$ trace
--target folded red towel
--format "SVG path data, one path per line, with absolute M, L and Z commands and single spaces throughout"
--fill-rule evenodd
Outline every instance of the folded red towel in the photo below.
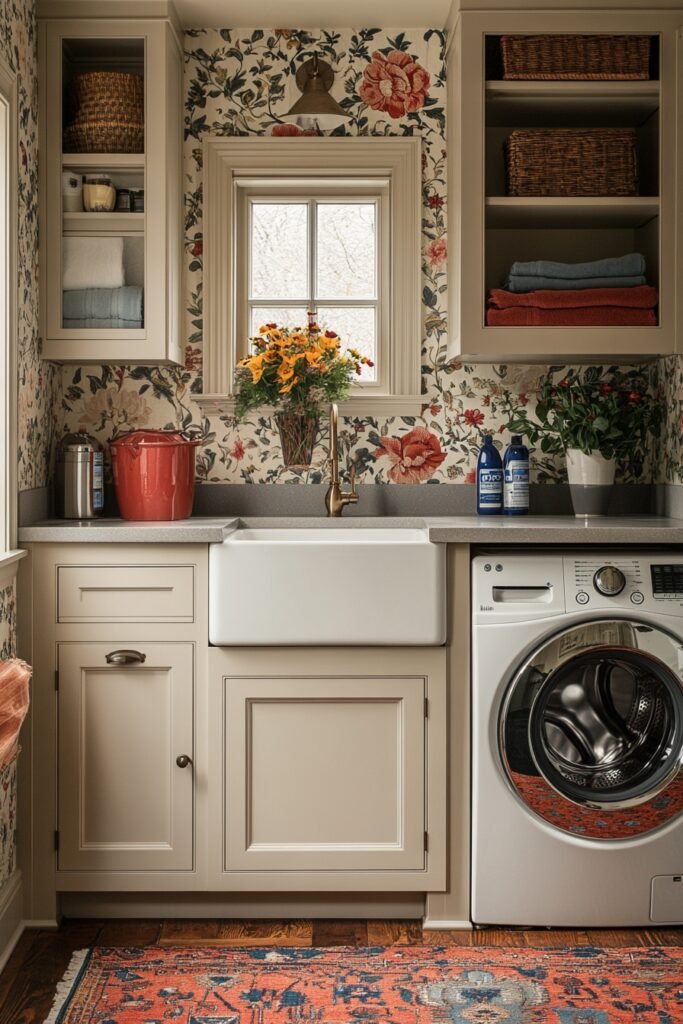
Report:
M 570 309 L 542 309 L 530 307 L 500 309 L 490 308 L 486 311 L 486 322 L 488 326 L 657 326 L 657 317 L 654 309 L 608 307 L 590 307 Z
M 489 305 L 496 308 L 533 307 L 545 309 L 588 307 L 628 307 L 648 309 L 654 308 L 658 301 L 658 293 L 656 288 L 646 285 L 632 287 L 588 289 L 582 290 L 540 290 L 524 293 L 514 293 L 504 289 L 491 289 L 489 293 Z

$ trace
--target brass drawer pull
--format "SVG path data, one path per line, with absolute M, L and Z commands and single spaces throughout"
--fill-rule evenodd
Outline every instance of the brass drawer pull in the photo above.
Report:
M 181 768 L 185 768 L 193 764 L 191 757 L 185 754 L 177 755 L 176 761 L 176 765 Z
M 122 649 L 110 652 L 105 657 L 107 664 L 120 666 L 136 664 L 143 664 L 146 660 L 146 654 L 135 650 Z

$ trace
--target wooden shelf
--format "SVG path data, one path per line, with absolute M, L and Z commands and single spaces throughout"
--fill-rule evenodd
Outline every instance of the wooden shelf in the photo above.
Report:
M 84 154 L 72 153 L 62 153 L 62 166 L 75 170 L 82 170 L 86 172 L 90 170 L 110 170 L 123 169 L 144 170 L 146 159 L 144 153 L 88 153 Z
M 639 227 L 659 215 L 659 199 L 655 197 L 499 197 L 486 197 L 485 204 L 486 228 L 499 228 Z
M 66 212 L 63 216 L 63 230 L 65 235 L 103 234 L 112 235 L 143 235 L 145 228 L 145 213 L 117 212 L 76 212 L 72 213 Z
M 659 81 L 570 82 L 499 81 L 490 80 L 485 84 L 486 110 L 486 121 L 489 126 L 518 126 L 539 127 L 560 124 L 564 127 L 613 126 L 638 126 L 658 111 L 660 103 L 660 85 Z

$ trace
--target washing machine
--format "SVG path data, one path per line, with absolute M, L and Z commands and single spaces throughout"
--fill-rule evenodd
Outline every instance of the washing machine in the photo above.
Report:
M 600 927 L 674 925 L 683 923 L 683 554 L 608 550 L 563 552 L 531 550 L 476 555 L 472 569 L 472 859 L 471 912 L 474 925 Z

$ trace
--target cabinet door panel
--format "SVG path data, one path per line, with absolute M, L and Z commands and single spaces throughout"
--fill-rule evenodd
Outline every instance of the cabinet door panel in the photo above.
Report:
M 424 870 L 425 678 L 224 678 L 225 779 L 224 870 L 243 869 L 270 870 Z
M 190 870 L 193 865 L 193 768 L 176 766 L 176 756 L 193 754 L 193 644 L 100 644 L 59 644 L 59 870 Z M 106 655 L 115 648 L 133 647 L 146 655 L 145 663 L 120 666 L 106 664 Z

